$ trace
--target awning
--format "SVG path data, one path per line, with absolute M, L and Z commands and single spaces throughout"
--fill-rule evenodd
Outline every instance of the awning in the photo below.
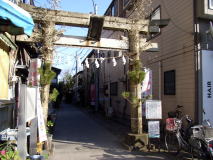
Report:
M 32 18 L 30 14 L 26 11 L 8 0 L 0 0 L 0 19 L 2 19 L 3 21 L 0 20 L 0 26 L 1 24 L 0 31 L 2 31 L 7 30 L 12 32 L 12 34 L 17 34 L 15 35 L 22 34 L 26 34 L 30 36 L 32 33 L 34 27 L 34 23 Z M 9 27 L 10 25 L 7 23 L 10 22 L 11 24 L 11 27 Z M 12 27 L 12 31 L 11 29 Z M 15 30 L 17 31 L 14 31 Z

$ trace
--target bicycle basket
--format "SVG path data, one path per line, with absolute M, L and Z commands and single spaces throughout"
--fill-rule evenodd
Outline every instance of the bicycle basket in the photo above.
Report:
M 203 126 L 201 125 L 197 125 L 190 128 L 192 128 L 192 136 L 198 138 L 204 138 Z
M 166 130 L 169 131 L 176 131 L 177 130 L 176 119 L 174 118 L 167 118 L 166 121 Z
M 213 128 L 205 128 L 205 138 L 213 138 Z

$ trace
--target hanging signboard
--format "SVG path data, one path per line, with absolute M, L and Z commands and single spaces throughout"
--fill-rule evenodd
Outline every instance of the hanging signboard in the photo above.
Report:
M 160 122 L 158 121 L 148 121 L 148 134 L 149 138 L 160 138 Z
M 145 104 L 146 106 L 146 119 L 162 119 L 162 102 L 159 100 L 146 100 Z

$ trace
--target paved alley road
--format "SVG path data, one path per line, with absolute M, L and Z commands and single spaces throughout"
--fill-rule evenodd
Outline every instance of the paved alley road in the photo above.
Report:
M 55 145 L 54 149 L 53 154 L 50 158 L 50 160 L 158 160 L 156 159 L 163 160 L 171 158 L 166 158 L 165 154 L 160 155 L 156 153 L 146 153 L 146 154 L 130 152 L 126 150 L 120 145 L 119 138 L 108 130 L 102 125 L 98 123 L 88 115 L 76 107 L 69 105 L 63 105 L 57 113 L 57 117 L 54 135 L 54 145 Z

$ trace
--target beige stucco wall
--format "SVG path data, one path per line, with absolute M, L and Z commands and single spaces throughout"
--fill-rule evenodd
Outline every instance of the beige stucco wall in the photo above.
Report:
M 176 1 L 166 0 L 160 1 L 153 1 L 153 9 L 160 5 L 161 9 L 161 19 L 171 19 L 169 25 L 161 30 L 160 34 L 151 41 L 159 43 L 160 52 L 154 53 L 143 53 L 141 57 L 143 62 L 145 66 L 150 67 L 153 71 L 153 99 L 162 99 L 163 105 L 163 113 L 164 117 L 167 116 L 167 112 L 175 109 L 176 105 L 180 105 L 184 106 L 183 110 L 186 114 L 190 114 L 194 119 L 195 103 L 195 65 L 194 52 L 193 29 L 193 0 L 180 0 Z M 176 95 L 164 95 L 164 83 L 163 81 L 164 71 L 175 70 L 176 72 Z
M 151 40 L 151 42 L 157 42 L 159 45 L 160 52 L 148 53 L 141 53 L 141 59 L 145 67 L 151 68 L 153 73 L 153 99 L 161 99 L 163 104 L 163 114 L 164 118 L 167 117 L 167 112 L 175 109 L 176 105 L 182 105 L 185 107 L 183 109 L 184 113 L 189 114 L 194 118 L 195 112 L 195 70 L 194 47 L 193 31 L 194 26 L 193 17 L 193 0 L 180 0 L 176 1 L 170 0 L 153 0 L 152 8 L 153 10 L 159 6 L 161 7 L 161 19 L 171 19 L 169 25 L 162 29 L 160 34 Z M 112 62 L 108 63 L 107 60 L 100 66 L 100 85 L 101 91 L 100 98 L 106 99 L 100 103 L 106 108 L 110 105 L 108 97 L 103 94 L 103 86 L 108 85 L 112 82 L 118 82 L 118 96 L 111 96 L 112 104 L 114 111 L 118 117 L 125 113 L 127 117 L 129 114 L 129 106 L 126 107 L 124 99 L 120 96 L 122 92 L 126 90 L 126 83 L 121 82 L 119 79 L 126 76 L 124 73 L 124 67 L 119 59 L 116 67 L 113 67 Z M 164 71 L 175 70 L 176 72 L 176 95 L 164 95 Z M 121 34 L 120 32 L 104 31 L 102 35 L 105 37 L 115 38 L 119 38 Z M 111 52 L 111 56 L 113 57 L 115 53 Z M 107 55 L 107 51 L 104 51 L 106 57 Z M 128 69 L 128 65 L 126 65 L 126 72 Z

